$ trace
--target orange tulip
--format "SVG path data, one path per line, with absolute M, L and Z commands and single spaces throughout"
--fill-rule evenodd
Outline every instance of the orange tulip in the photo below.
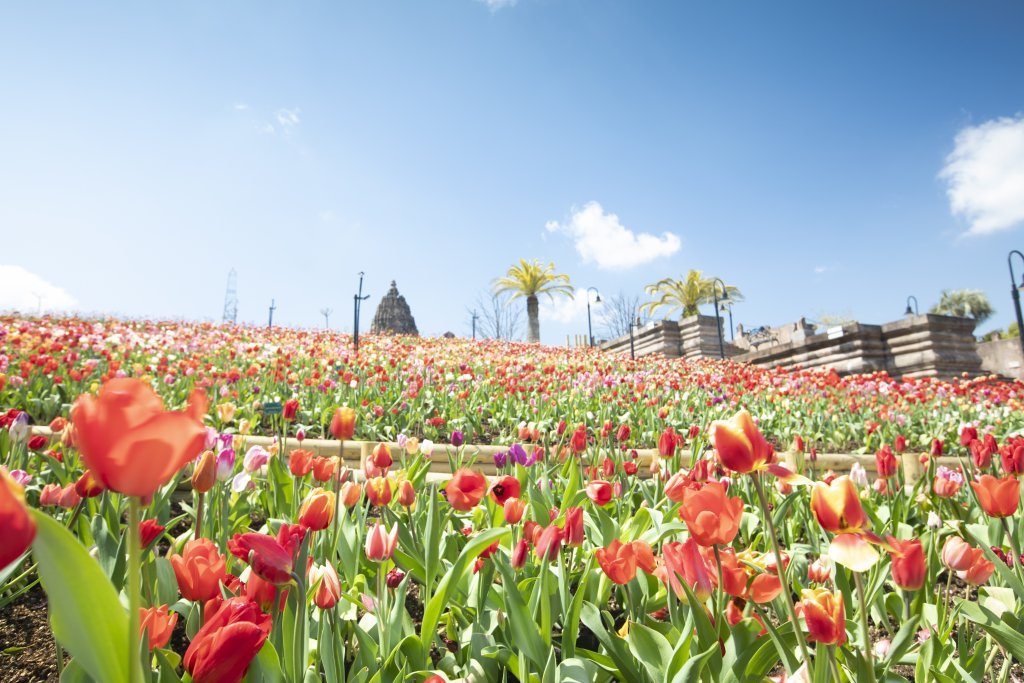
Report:
M 363 488 L 361 484 L 355 482 L 347 481 L 342 484 L 340 493 L 342 502 L 345 507 L 350 509 L 358 503 L 362 496 Z
M 167 646 L 177 622 L 179 616 L 177 612 L 169 612 L 167 604 L 158 607 L 140 608 L 140 636 L 145 632 L 147 639 L 147 644 L 150 651 L 156 648 L 163 648 Z
M 536 541 L 535 553 L 538 560 L 541 561 L 546 560 L 553 563 L 557 558 L 563 538 L 561 529 L 554 525 L 550 525 L 541 531 Z
M 856 487 L 848 476 L 844 475 L 836 478 L 829 485 L 819 482 L 812 487 L 810 506 L 821 527 L 828 532 L 840 534 L 857 533 L 865 529 L 869 524 L 868 518 L 862 507 Z
M 318 482 L 326 482 L 330 480 L 334 474 L 338 464 L 338 457 L 318 457 L 313 459 L 312 467 L 313 477 Z
M 402 480 L 398 487 L 397 496 L 398 503 L 404 507 L 410 508 L 415 504 L 416 494 L 414 487 L 411 481 L 407 480 Z
M 386 471 L 390 468 L 393 463 L 393 459 L 389 448 L 385 443 L 381 442 L 376 445 L 371 453 L 370 460 L 375 468 Z
M 665 485 L 665 494 L 668 499 L 673 502 L 682 502 L 686 491 L 694 486 L 692 478 L 681 472 L 677 472 L 668 479 Z
M 367 480 L 366 485 L 366 495 L 372 506 L 382 507 L 386 506 L 390 503 L 393 494 L 390 479 L 386 477 L 374 477 Z
M 297 449 L 290 452 L 289 457 L 289 469 L 295 477 L 304 477 L 312 471 L 314 454 L 310 451 L 301 449 Z
M 647 573 L 653 575 L 657 567 L 657 562 L 650 544 L 645 541 L 639 540 L 631 542 L 637 561 L 638 567 Z
M 194 601 L 206 601 L 218 595 L 220 582 L 226 578 L 226 558 L 220 554 L 215 544 L 210 539 L 201 538 L 187 541 L 182 554 L 171 555 L 170 560 L 182 597 Z
M 962 580 L 969 584 L 977 586 L 986 583 L 993 573 L 995 569 L 995 564 L 980 555 L 968 568 L 957 572 L 957 576 Z
M 447 484 L 445 490 L 449 503 L 456 511 L 467 512 L 480 503 L 487 491 L 487 479 L 482 473 L 463 468 L 456 471 Z
M 694 539 L 702 546 L 729 545 L 737 535 L 744 508 L 743 500 L 739 497 L 729 498 L 726 493 L 726 486 L 718 482 L 710 482 L 699 490 L 686 489 L 679 513 Z
M 206 450 L 201 455 L 199 461 L 195 466 L 191 480 L 193 490 L 199 493 L 205 493 L 211 489 L 216 482 L 217 466 L 215 453 L 211 450 Z
M 188 408 L 183 412 L 165 412 L 162 401 L 148 384 L 136 379 L 116 378 L 103 385 L 96 397 L 84 393 L 73 406 L 72 415 L 79 449 L 84 463 L 106 488 L 127 495 L 148 498 L 203 450 L 206 436 L 202 421 L 207 409 L 207 398 L 199 389 L 193 392 Z
M 316 488 L 311 491 L 301 505 L 298 520 L 301 525 L 311 530 L 322 530 L 327 528 L 333 519 L 335 507 L 335 494 L 322 488 Z
M 842 593 L 838 591 L 834 593 L 825 588 L 809 589 L 802 590 L 802 599 L 797 607 L 799 613 L 802 613 L 808 629 L 808 640 L 826 645 L 840 645 L 846 641 L 845 621 L 845 606 Z
M 618 584 L 623 585 L 628 583 L 635 577 L 637 569 L 637 562 L 635 550 L 632 544 L 624 544 L 616 538 L 607 548 L 598 548 L 595 552 L 595 556 L 600 566 L 609 579 Z
M 692 538 L 682 542 L 668 542 L 662 548 L 662 564 L 655 572 L 656 576 L 672 588 L 680 600 L 687 601 L 687 596 L 678 577 L 682 577 L 700 602 L 705 600 L 712 594 L 714 583 L 711 573 L 704 558 L 700 553 L 698 544 Z
M 890 553 L 892 574 L 895 583 L 902 589 L 912 591 L 918 590 L 923 586 L 927 569 L 921 540 L 899 540 L 889 535 L 888 542 L 894 550 Z
M 503 506 L 505 521 L 510 524 L 515 524 L 521 521 L 526 508 L 526 502 L 518 498 L 512 497 L 506 499 Z
M 579 507 L 571 507 L 566 509 L 565 514 L 565 520 L 563 536 L 563 540 L 566 545 L 576 547 L 581 546 L 585 538 L 585 534 L 583 520 L 583 509 Z
M 356 418 L 356 413 L 352 408 L 346 407 L 342 407 L 335 410 L 330 426 L 330 431 L 335 438 L 341 440 L 353 440 Z
M 1019 506 L 1020 494 L 1020 481 L 1013 477 L 1007 477 L 1000 479 L 988 474 L 982 476 L 976 481 L 972 481 L 971 485 L 977 496 L 980 505 L 988 516 L 998 518 L 1007 517 L 1015 514 Z
M 9 476 L 7 469 L 0 465 L 0 526 L 3 530 L 4 540 L 0 544 L 0 571 L 18 558 L 28 549 L 35 537 L 36 525 L 29 513 L 25 503 L 23 488 Z

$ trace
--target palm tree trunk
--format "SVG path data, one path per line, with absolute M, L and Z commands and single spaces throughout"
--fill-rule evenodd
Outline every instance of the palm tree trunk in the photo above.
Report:
M 540 339 L 539 322 L 539 303 L 537 295 L 529 295 L 527 299 L 528 332 L 527 343 L 539 343 Z

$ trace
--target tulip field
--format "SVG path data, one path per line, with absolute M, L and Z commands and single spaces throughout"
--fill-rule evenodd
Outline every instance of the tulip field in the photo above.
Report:
M 366 336 L 355 350 L 351 337 L 336 332 L 187 323 L 0 316 L 0 681 L 183 682 L 527 682 L 994 681 L 1024 681 L 1024 567 L 1020 480 L 1024 467 L 1024 384 L 989 377 L 948 382 L 757 368 L 724 361 L 636 360 L 585 349 L 460 339 Z M 837 468 L 825 454 L 867 455 L 868 467 Z M 344 455 L 354 443 L 366 444 L 356 465 Z

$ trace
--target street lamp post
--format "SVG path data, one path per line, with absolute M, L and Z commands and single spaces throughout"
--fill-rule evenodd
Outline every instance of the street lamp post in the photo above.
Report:
M 476 337 L 476 323 L 479 316 L 478 315 L 476 310 L 473 310 L 471 319 L 472 323 L 472 337 L 475 341 Z
M 631 359 L 635 360 L 634 334 L 633 333 L 633 329 L 640 326 L 640 319 L 635 320 L 635 321 L 631 319 L 629 325 L 630 353 Z
M 594 287 L 587 287 L 587 309 L 588 331 L 588 342 L 590 347 L 594 347 L 594 339 L 592 331 L 591 314 L 591 309 L 590 292 L 592 291 L 596 294 L 595 304 L 601 304 L 601 299 L 598 290 Z
M 1018 328 L 1018 335 L 1020 340 L 1022 352 L 1024 354 L 1024 319 L 1022 319 L 1022 314 L 1020 300 L 1020 289 L 1024 287 L 1024 276 L 1022 276 L 1022 281 L 1019 287 L 1016 283 L 1016 279 L 1014 274 L 1012 258 L 1015 253 L 1024 262 L 1024 254 L 1017 250 L 1012 250 L 1009 254 L 1007 259 L 1011 280 L 1011 292 L 1013 300 Z
M 269 308 L 268 319 L 268 329 L 272 327 L 272 322 L 274 310 L 276 309 L 275 302 L 272 298 L 272 302 Z
M 919 315 L 918 302 L 914 295 L 907 296 L 907 304 L 905 312 L 905 316 Z M 913 300 L 913 309 L 911 306 L 911 300 Z
M 361 302 L 369 298 L 369 295 L 362 296 L 363 280 L 365 273 L 361 271 L 358 274 L 360 275 L 358 293 L 354 295 L 354 317 L 353 340 L 355 353 L 358 354 L 359 336 L 359 322 L 361 306 Z
M 713 281 L 713 294 L 716 322 L 720 354 L 720 359 L 725 359 L 723 337 L 721 329 L 721 319 L 719 309 L 719 300 L 717 294 L 717 285 L 721 283 L 723 291 L 723 296 L 726 301 L 728 294 L 725 283 L 721 279 L 716 277 Z

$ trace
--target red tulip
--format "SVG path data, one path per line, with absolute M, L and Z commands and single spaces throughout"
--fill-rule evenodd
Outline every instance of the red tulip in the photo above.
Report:
M 268 535 L 250 532 L 250 533 L 235 534 L 228 542 L 229 549 L 234 556 L 249 563 L 251 570 L 266 581 L 276 585 L 282 585 L 290 582 L 294 564 L 294 560 L 292 552 L 276 539 Z
M 562 530 L 553 524 L 543 529 L 536 542 L 536 546 L 535 551 L 538 561 L 546 560 L 552 562 L 557 559 L 562 541 Z
M 76 482 L 74 488 L 79 497 L 84 498 L 91 498 L 99 495 L 104 489 L 102 483 L 97 480 L 89 470 L 86 470 Z
M 1007 517 L 1015 514 L 1019 506 L 1020 496 L 1020 481 L 1013 477 L 1007 477 L 1000 479 L 987 474 L 982 476 L 976 481 L 970 483 L 977 496 L 979 504 L 988 516 L 998 518 Z
M 225 600 L 218 598 L 205 605 L 205 622 L 191 642 L 184 656 L 184 668 L 192 677 L 193 683 L 240 683 L 252 660 L 261 649 L 271 630 L 272 622 L 270 615 L 264 614 L 256 604 L 241 596 Z
M 528 557 L 529 545 L 526 538 L 520 539 L 512 553 L 511 558 L 511 566 L 515 569 L 519 569 L 524 566 L 527 558 Z
M 959 440 L 961 446 L 965 447 L 969 446 L 972 442 L 978 438 L 978 432 L 976 428 L 972 427 L 963 427 L 960 432 Z
M 673 427 L 667 426 L 663 431 L 659 437 L 658 444 L 659 455 L 666 458 L 670 458 L 674 456 L 679 439 L 675 432 Z
M 220 582 L 226 579 L 226 558 L 219 553 L 215 544 L 210 539 L 201 538 L 188 541 L 181 555 L 171 555 L 170 560 L 182 597 L 192 601 L 206 601 L 219 594 Z
M 167 646 L 177 622 L 179 616 L 177 612 L 169 612 L 167 604 L 158 607 L 140 608 L 140 622 L 139 626 L 140 636 L 145 633 L 147 637 L 147 646 L 150 651 L 156 648 L 163 648 Z
M 282 416 L 285 421 L 294 421 L 297 415 L 299 408 L 299 401 L 296 399 L 290 399 L 286 401 L 285 400 L 282 411 Z
M 406 508 L 410 508 L 415 504 L 416 498 L 416 493 L 412 482 L 408 480 L 402 480 L 399 485 L 396 498 L 399 504 Z
M 743 500 L 738 497 L 728 498 L 724 484 L 716 482 L 710 482 L 699 490 L 687 489 L 679 513 L 694 539 L 702 546 L 729 545 L 737 535 L 744 508 Z
M 570 445 L 573 452 L 578 455 L 586 450 L 587 442 L 587 434 L 585 425 L 581 423 L 577 426 L 570 439 Z
M 729 420 L 724 421 L 716 420 L 711 424 L 711 441 L 723 466 L 738 473 L 748 473 L 767 468 L 774 462 L 774 450 L 761 433 L 747 410 L 741 410 Z
M 895 475 L 897 467 L 895 456 L 887 444 L 876 452 L 876 467 L 878 476 L 883 479 L 891 477 Z
M 483 498 L 487 490 L 487 479 L 482 473 L 463 468 L 456 471 L 446 486 L 445 492 L 450 505 L 456 510 L 466 512 L 477 506 Z
M 870 523 L 862 507 L 856 487 L 846 474 L 834 479 L 830 484 L 816 483 L 812 489 L 810 503 L 811 509 L 822 528 L 828 532 L 841 534 L 862 532 Z
M 389 448 L 385 443 L 381 442 L 376 445 L 371 453 L 370 460 L 375 468 L 385 471 L 389 469 L 393 463 L 393 459 Z
M 595 556 L 600 566 L 609 579 L 618 584 L 623 585 L 628 583 L 635 577 L 637 569 L 637 561 L 634 547 L 630 544 L 624 544 L 616 538 L 607 548 L 598 548 L 595 552 Z
M 314 480 L 321 483 L 331 480 L 338 466 L 338 458 L 334 457 L 315 457 L 312 462 L 312 469 Z
M 893 578 L 896 585 L 905 590 L 914 591 L 919 589 L 923 586 L 927 571 L 926 563 L 921 540 L 899 540 L 889 535 L 888 543 L 894 550 L 890 552 Z
M 22 487 L 11 478 L 6 468 L 0 466 L 0 526 L 3 530 L 4 540 L 0 544 L 0 570 L 4 569 L 18 558 L 29 548 L 35 537 L 36 525 L 26 506 Z
M 107 381 L 95 397 L 85 393 L 75 403 L 72 414 L 79 449 L 84 463 L 106 488 L 127 495 L 148 498 L 202 451 L 206 436 L 202 421 L 207 408 L 207 399 L 201 391 L 194 391 L 186 412 L 166 412 L 161 400 L 148 384 L 136 379 L 120 378 Z
M 490 498 L 498 505 L 504 505 L 507 500 L 511 498 L 519 498 L 521 491 L 520 483 L 516 477 L 510 475 L 506 475 L 496 479 L 491 485 L 489 491 Z
M 505 521 L 509 524 L 517 524 L 522 518 L 526 508 L 526 502 L 518 498 L 507 498 L 504 503 L 503 508 Z
M 583 518 L 583 509 L 579 507 L 568 507 L 565 512 L 565 519 L 563 535 L 563 541 L 568 546 L 577 547 L 582 545 L 585 537 Z
M 379 507 L 387 506 L 390 502 L 393 494 L 391 486 L 391 480 L 386 477 L 374 477 L 366 480 L 366 495 L 371 505 Z
M 141 546 L 143 549 L 147 548 L 158 538 L 164 533 L 165 527 L 159 523 L 156 519 L 146 519 L 139 523 L 139 531 Z
M 660 579 L 672 588 L 680 600 L 686 601 L 687 597 L 682 587 L 679 577 L 684 579 L 699 601 L 705 601 L 712 594 L 714 582 L 706 562 L 699 552 L 699 547 L 692 538 L 682 542 L 675 541 L 664 544 L 662 548 L 662 565 L 654 572 Z
M 298 520 L 301 525 L 313 531 L 326 529 L 332 522 L 335 509 L 335 494 L 322 488 L 316 488 L 311 491 L 303 502 L 299 511 Z
M 603 506 L 608 504 L 611 500 L 613 496 L 612 486 L 609 482 L 601 480 L 596 480 L 589 483 L 586 487 L 586 492 L 591 501 L 598 506 Z

